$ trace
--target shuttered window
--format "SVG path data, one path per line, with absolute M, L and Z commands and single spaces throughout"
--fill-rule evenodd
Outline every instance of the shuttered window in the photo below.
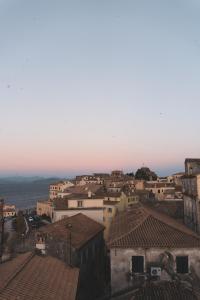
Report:
M 144 271 L 144 256 L 132 256 L 132 272 L 135 273 L 143 273 Z
M 189 269 L 188 271 L 188 256 L 177 256 L 176 259 L 176 267 L 177 273 L 184 274 L 188 273 Z

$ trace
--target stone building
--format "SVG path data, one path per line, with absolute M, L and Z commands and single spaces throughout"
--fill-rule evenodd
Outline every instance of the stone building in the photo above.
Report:
M 146 190 L 154 194 L 156 199 L 159 200 L 164 200 L 168 198 L 168 195 L 173 195 L 173 199 L 174 198 L 175 192 L 175 187 L 174 183 L 165 182 L 149 181 L 145 183 L 145 190 Z
M 65 218 L 59 221 L 41 228 L 36 235 L 36 242 L 37 248 L 43 252 L 56 257 L 64 261 L 69 265 L 80 269 L 80 292 L 83 299 L 93 300 L 97 297 L 103 295 L 108 291 L 110 282 L 109 271 L 108 273 L 109 264 L 106 247 L 103 236 L 104 226 L 100 224 L 80 213 L 70 217 Z
M 185 224 L 193 230 L 198 233 L 200 233 L 200 174 L 196 175 L 187 175 L 187 174 L 182 177 L 183 192 L 184 198 L 183 196 L 184 202 L 184 220 Z
M 108 247 L 110 248 L 111 270 L 111 279 L 112 293 L 129 288 L 139 287 L 147 281 L 156 280 L 165 280 L 170 281 L 174 279 L 185 280 L 191 281 L 193 277 L 200 278 L 200 237 L 182 224 L 162 213 L 156 211 L 139 203 L 127 211 L 117 214 L 111 225 L 110 236 L 108 242 Z
M 67 181 L 60 181 L 53 184 L 50 184 L 49 189 L 49 196 L 50 200 L 54 200 L 53 199 L 58 197 L 58 194 L 62 195 L 62 194 L 66 188 L 68 188 L 72 186 L 74 186 L 74 185 L 71 181 L 65 180 Z
M 185 161 L 185 174 L 188 175 L 195 175 L 200 173 L 200 159 L 190 158 L 186 158 Z

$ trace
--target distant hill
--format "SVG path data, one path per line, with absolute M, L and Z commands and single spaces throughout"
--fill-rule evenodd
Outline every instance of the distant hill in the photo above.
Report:
M 21 183 L 25 183 L 23 184 L 30 183 L 39 184 L 43 183 L 46 184 L 50 184 L 57 181 L 62 180 L 61 178 L 57 177 L 52 177 L 48 178 L 37 176 L 30 177 L 20 176 L 16 176 L 12 177 L 4 177 L 0 178 L 0 184 L 11 184 L 16 183 L 14 184 Z

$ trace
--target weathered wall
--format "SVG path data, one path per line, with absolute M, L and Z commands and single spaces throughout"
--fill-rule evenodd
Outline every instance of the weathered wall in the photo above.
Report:
M 101 198 L 103 199 L 91 199 L 93 198 L 79 199 L 78 198 L 74 200 L 69 199 L 68 202 L 68 207 L 71 208 L 77 208 L 78 206 L 78 201 L 82 201 L 82 204 L 84 208 L 97 208 L 101 207 L 102 209 L 103 205 L 103 200 L 105 199 Z
M 189 272 L 195 272 L 200 279 L 200 249 L 144 249 L 140 248 L 135 250 L 131 249 L 111 249 L 110 255 L 111 257 L 111 281 L 112 293 L 116 292 L 120 290 L 125 289 L 135 284 L 135 279 L 131 278 L 130 274 L 131 266 L 132 256 L 139 255 L 144 256 L 144 272 L 147 272 L 147 265 L 158 266 L 162 266 L 162 255 L 166 251 L 172 255 L 172 262 L 173 260 L 172 267 L 173 271 L 176 272 L 176 266 L 175 262 L 176 260 L 176 256 L 188 256 L 189 260 Z M 161 278 L 166 280 L 172 278 L 168 276 L 166 271 L 162 270 Z

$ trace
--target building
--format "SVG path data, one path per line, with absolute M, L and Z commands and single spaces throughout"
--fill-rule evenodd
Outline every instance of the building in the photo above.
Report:
M 138 190 L 144 190 L 145 188 L 145 181 L 143 180 L 136 180 L 134 181 L 135 189 Z
M 48 200 L 43 200 L 45 201 L 39 200 L 41 201 L 37 201 L 36 211 L 38 216 L 47 216 L 51 218 L 52 219 L 53 208 L 53 204 L 52 201 Z
M 200 159 L 192 158 L 186 158 L 185 161 L 185 174 L 188 175 L 195 175 L 200 173 Z
M 83 194 L 72 194 L 62 199 L 54 199 L 52 210 L 52 222 L 55 222 L 67 216 L 68 217 L 81 213 L 94 220 L 102 224 L 103 224 L 103 205 L 104 197 L 102 196 L 92 196 L 90 193 L 89 195 Z
M 111 268 L 111 277 L 112 293 L 138 285 L 140 286 L 148 280 L 164 280 L 171 281 L 176 278 L 187 280 L 191 280 L 192 273 L 195 278 L 200 278 L 200 264 L 199 260 L 200 254 L 200 237 L 190 230 L 187 227 L 166 215 L 156 211 L 139 203 L 130 209 L 116 215 L 111 225 L 108 246 L 110 248 Z
M 68 217 L 47 226 L 41 227 L 36 236 L 37 242 L 36 240 L 37 247 L 45 253 L 45 252 L 60 259 L 69 265 L 80 269 L 80 292 L 83 297 L 82 299 L 89 299 L 93 300 L 98 296 L 104 294 L 109 283 L 109 277 L 107 255 L 103 236 L 104 226 L 98 223 L 84 215 L 80 213 L 70 217 Z
M 104 199 L 105 199 L 103 203 L 103 223 L 105 227 L 104 236 L 106 240 L 107 240 L 109 233 L 111 223 L 113 219 L 116 215 L 119 212 L 123 211 L 127 209 L 136 203 L 138 203 L 140 199 L 141 201 L 141 195 L 139 190 L 139 193 L 134 191 L 134 190 L 129 189 L 125 189 L 121 192 L 111 193 L 107 193 Z
M 14 217 L 16 214 L 16 209 L 15 205 L 12 205 L 4 204 L 3 209 L 3 217 L 7 218 L 8 217 Z
M 185 224 L 193 230 L 198 233 L 200 233 L 200 174 L 198 175 L 187 175 L 187 174 L 182 177 L 183 192 L 184 198 L 183 196 L 184 202 L 184 218 Z
M 59 300 L 78 300 L 78 292 L 79 270 L 78 268 L 68 266 L 63 262 L 55 257 L 38 255 L 28 252 L 29 253 L 22 254 L 11 260 L 0 264 L 0 299 L 3 300 L 19 299 L 46 300 L 54 299 Z
M 115 177 L 116 178 L 121 177 L 125 176 L 124 175 L 122 170 L 113 170 L 111 173 L 111 177 Z
M 165 182 L 149 181 L 145 183 L 145 189 L 150 192 L 154 194 L 155 198 L 158 200 L 164 200 L 170 197 L 171 199 L 171 196 L 167 196 L 173 194 L 172 198 L 174 199 L 175 191 L 175 186 L 173 183 Z
M 86 175 L 76 176 L 75 183 L 76 181 L 76 185 L 81 186 L 88 184 L 96 184 L 101 185 L 104 183 L 104 179 L 105 177 L 103 176 L 107 174 L 104 174 L 100 175 L 102 174 L 96 175 L 98 174 L 94 175 L 96 174 L 92 175 Z
M 53 199 L 58 197 L 58 193 L 62 194 L 66 188 L 70 187 L 74 185 L 71 181 L 60 181 L 53 184 L 50 184 L 49 191 L 49 197 L 52 201 Z
M 181 179 L 184 174 L 185 176 L 185 173 L 183 172 L 178 172 L 180 173 L 176 173 L 171 176 L 172 178 L 172 182 L 174 182 L 176 186 L 182 186 L 182 180 Z

